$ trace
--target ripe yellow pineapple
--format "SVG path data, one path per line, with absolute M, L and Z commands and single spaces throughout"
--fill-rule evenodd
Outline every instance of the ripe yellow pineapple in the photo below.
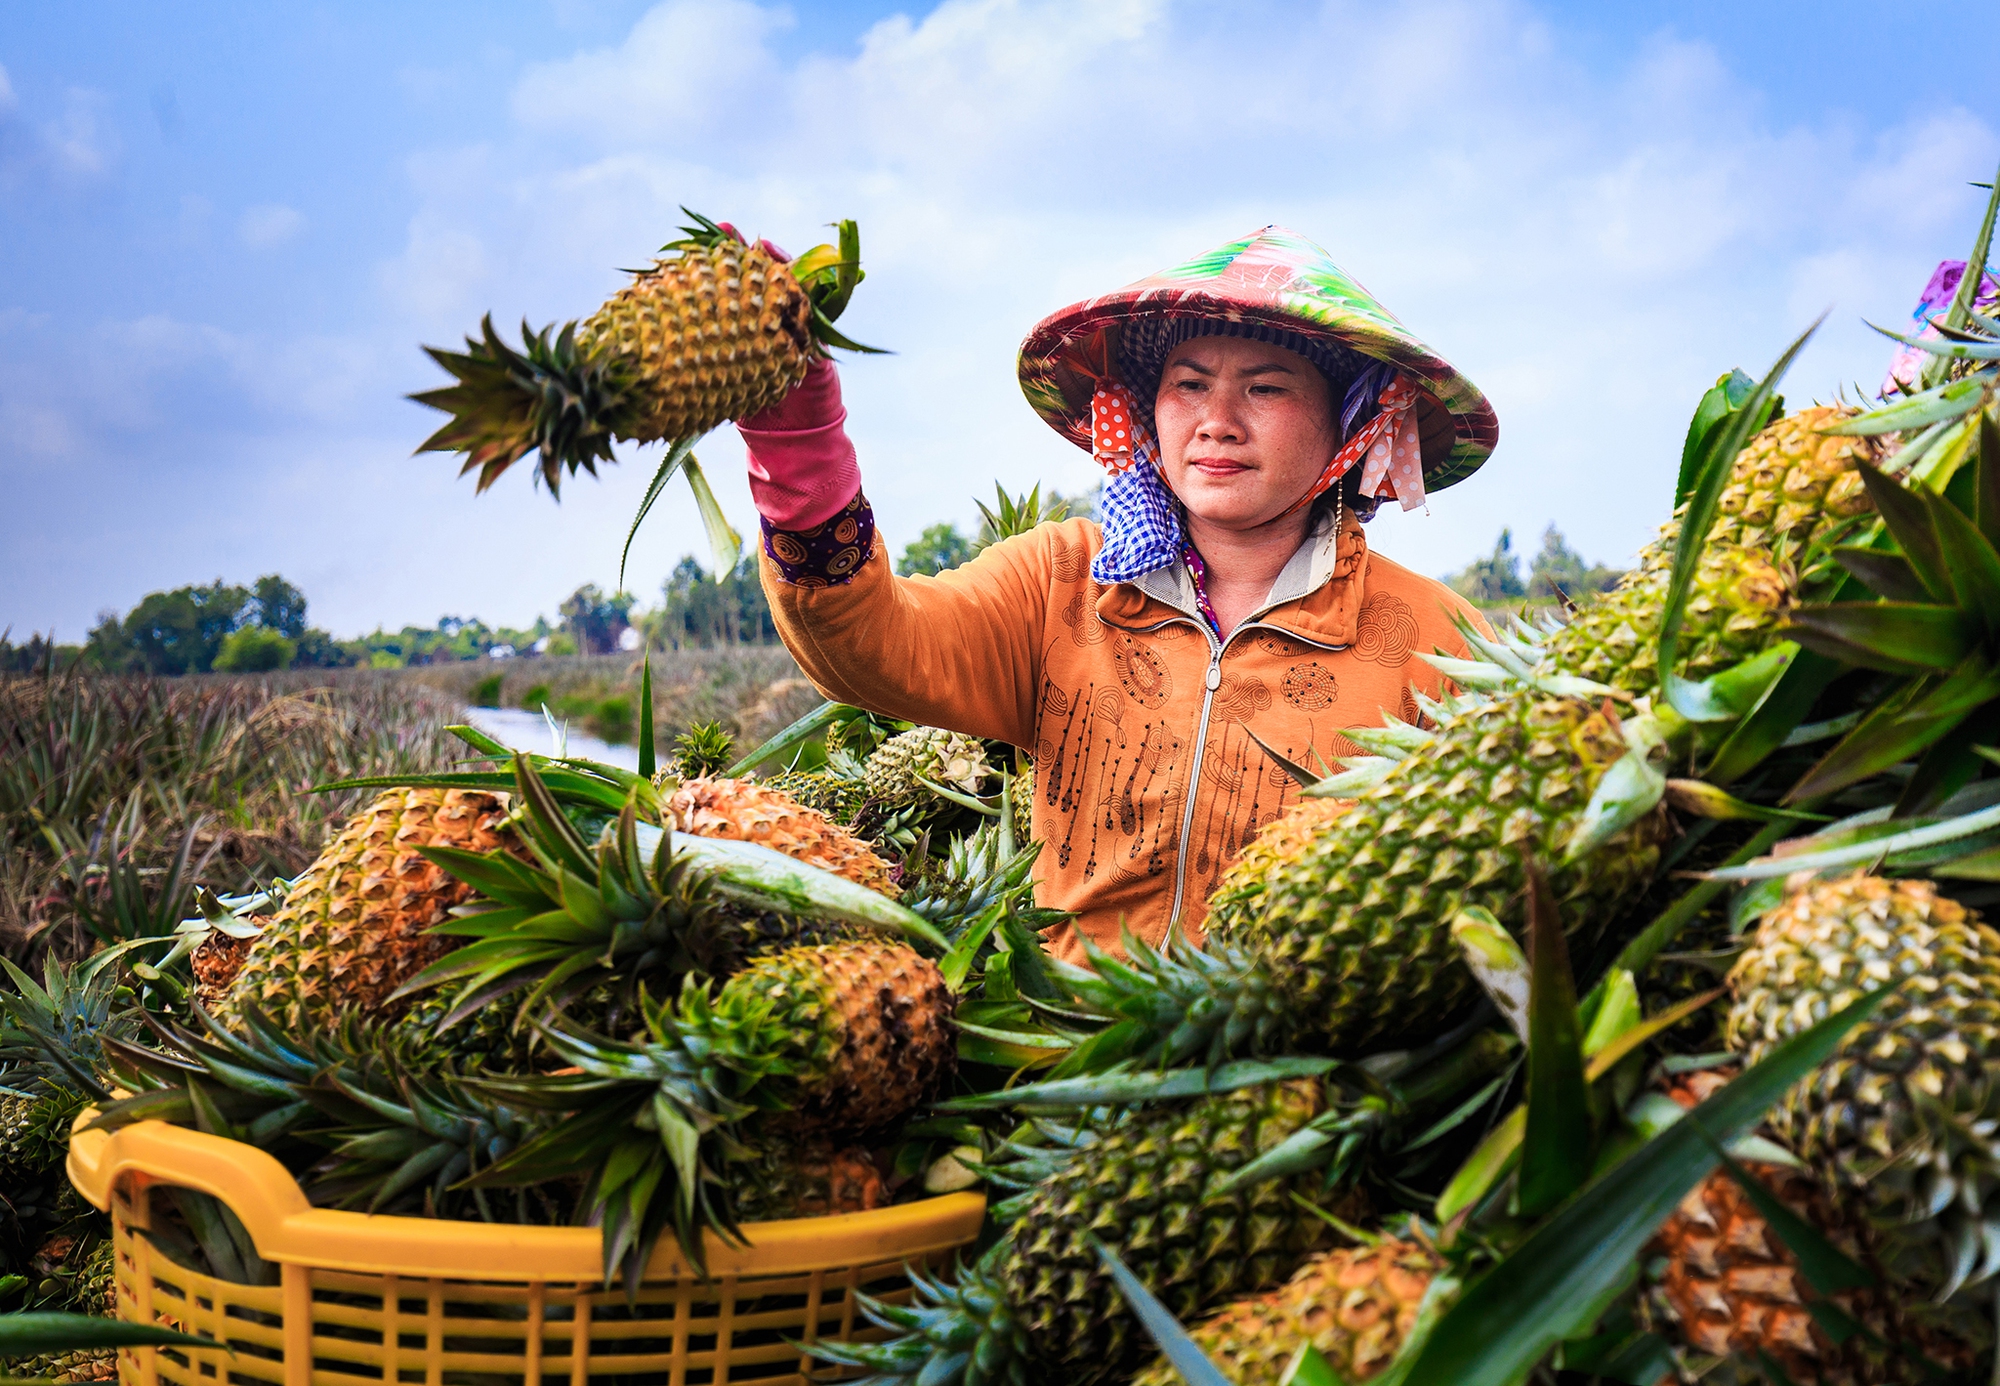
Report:
M 1657 1233 L 1648 1253 L 1663 1264 L 1652 1298 L 1685 1348 L 1707 1357 L 1734 1358 L 1752 1380 L 1758 1353 L 1776 1362 L 1797 1386 L 1845 1386 L 1898 1380 L 1891 1357 L 1900 1333 L 1892 1297 L 1879 1285 L 1839 1293 L 1834 1304 L 1870 1331 L 1836 1342 L 1812 1313 L 1816 1296 L 1801 1273 L 1796 1258 L 1728 1171 L 1718 1169 L 1687 1195 Z M 1757 1161 L 1744 1167 L 1778 1199 L 1851 1259 L 1880 1275 L 1874 1254 L 1875 1240 L 1868 1223 L 1811 1172 Z M 1686 1109 L 1697 1105 L 1733 1075 L 1706 1069 L 1679 1077 L 1670 1084 L 1666 1094 Z
M 828 345 L 866 351 L 831 327 L 860 278 L 858 236 L 851 221 L 840 223 L 840 246 L 822 246 L 788 262 L 728 227 L 690 213 L 697 224 L 582 322 L 535 332 L 524 327 L 519 351 L 502 341 L 488 318 L 463 352 L 426 348 L 456 381 L 412 398 L 453 415 L 419 450 L 462 452 L 482 491 L 524 454 L 540 450 L 540 477 L 557 493 L 562 475 L 612 459 L 612 441 L 690 440 L 726 421 L 754 414 L 784 398 Z
M 1279 1289 L 1234 1303 L 1190 1330 L 1190 1335 L 1234 1386 L 1279 1386 L 1284 1371 L 1302 1343 L 1312 1343 L 1345 1382 L 1359 1383 L 1374 1379 L 1390 1364 L 1415 1326 L 1418 1310 L 1440 1267 L 1437 1256 L 1418 1243 L 1387 1238 L 1376 1245 L 1344 1248 L 1316 1256 Z M 1131 1386 L 1177 1386 L 1182 1377 L 1162 1359 L 1133 1379 Z
M 820 812 L 757 780 L 716 777 L 682 780 L 669 794 L 666 807 L 675 830 L 696 836 L 752 842 L 829 871 L 892 898 L 899 893 L 891 878 L 891 867 L 862 840 Z
M 267 927 L 253 940 L 222 1001 L 225 1016 L 241 1005 L 254 1005 L 284 1028 L 310 1028 L 347 1014 L 383 1011 L 396 988 L 448 951 L 456 941 L 427 932 L 474 892 L 421 855 L 420 847 L 448 847 L 477 852 L 499 849 L 526 852 L 505 820 L 509 809 L 503 796 L 469 789 L 388 789 L 348 822 L 294 885 Z

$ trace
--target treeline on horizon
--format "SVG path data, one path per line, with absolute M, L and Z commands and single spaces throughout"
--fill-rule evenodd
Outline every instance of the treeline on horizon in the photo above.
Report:
M 611 653 L 643 647 L 666 650 L 776 644 L 778 638 L 751 554 L 718 580 L 694 556 L 683 557 L 661 585 L 658 605 L 644 608 L 629 590 L 606 594 L 596 583 L 580 586 L 558 605 L 555 620 L 540 616 L 528 627 L 490 626 L 480 619 L 444 615 L 434 626 L 383 630 L 343 641 L 308 623 L 306 594 L 279 574 L 267 574 L 246 587 L 221 581 L 148 594 L 124 615 L 107 609 L 81 645 L 52 645 L 39 633 L 18 644 L 0 630 L 0 674 L 49 669 L 163 675 L 357 667 L 392 668 L 472 660 Z M 1584 562 L 1552 523 L 1524 571 L 1509 530 L 1502 530 L 1492 552 L 1443 578 L 1459 594 L 1483 605 L 1582 599 L 1614 587 L 1624 570 Z M 999 513 L 981 504 L 982 522 L 970 536 L 950 521 L 933 524 L 905 547 L 895 566 L 898 574 L 933 574 L 961 565 L 1024 520 L 1094 513 L 1097 494 L 1040 497 L 1039 489 L 1026 498 L 998 495 Z

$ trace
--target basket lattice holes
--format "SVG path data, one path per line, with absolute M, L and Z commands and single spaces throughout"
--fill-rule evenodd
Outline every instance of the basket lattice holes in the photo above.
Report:
M 227 1343 L 234 1353 L 172 1350 L 120 1352 L 123 1386 L 347 1386 L 391 1382 L 441 1386 L 705 1386 L 709 1383 L 805 1383 L 838 1379 L 835 1373 L 804 1358 L 790 1343 L 826 1338 L 854 1340 L 881 1337 L 855 1310 L 855 1290 L 898 1304 L 911 1297 L 903 1261 L 785 1274 L 645 1282 L 634 1301 L 598 1282 L 509 1281 L 367 1274 L 259 1260 L 234 1215 L 208 1195 L 130 1175 L 117 1181 L 112 1203 L 120 1315 Z M 196 1218 L 218 1218 L 248 1253 L 225 1277 L 188 1235 Z M 934 1269 L 950 1258 L 940 1250 L 916 1259 Z

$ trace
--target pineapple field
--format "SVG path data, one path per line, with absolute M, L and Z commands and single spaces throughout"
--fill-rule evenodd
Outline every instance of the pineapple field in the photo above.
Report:
M 1057 962 L 1043 936 L 1067 918 L 1035 900 L 1037 767 L 1020 748 L 818 700 L 663 724 L 661 674 L 635 660 L 637 769 L 514 750 L 445 716 L 462 704 L 414 681 L 309 693 L 7 682 L 9 898 L 64 898 L 32 969 L 8 962 L 0 1001 L 0 1301 L 1 1374 L 57 1381 L 436 1379 L 507 1383 L 851 1380 L 916 1386 L 1633 1383 L 1909 1383 L 1994 1381 L 1999 1269 L 2000 1047 L 2000 757 L 2000 334 L 1973 273 L 1922 339 L 1920 373 L 1879 399 L 1790 403 L 1779 393 L 1802 336 L 1760 380 L 1732 370 L 1701 395 L 1657 536 L 1610 592 L 1429 655 L 1447 691 L 1350 735 L 1362 752 L 1330 767 L 1271 760 L 1304 797 L 1249 840 L 1210 898 L 1205 937 Z M 417 397 L 452 415 L 424 447 L 462 454 L 481 491 L 531 452 L 550 491 L 627 440 L 666 446 L 633 528 L 683 470 L 724 563 L 733 541 L 690 451 L 705 430 L 781 400 L 829 347 L 859 350 L 832 325 L 860 278 L 855 227 L 793 261 L 703 217 L 585 322 L 431 353 L 455 383 Z M 402 1247 L 407 1271 L 319 1262 L 264 1239 L 249 1197 L 159 1156 L 115 1191 L 92 1182 L 116 1150 L 202 1151 L 283 1188 L 310 1225 Z M 431 1241 L 517 1247 L 558 1228 L 588 1239 L 588 1270 L 564 1289 L 517 1251 L 491 1275 L 538 1287 L 452 1322 Z M 745 1289 L 759 1247 L 817 1244 L 792 1281 Z M 963 1233 L 921 1240 L 910 1229 L 983 1198 Z M 250 1307 L 225 1316 L 154 1285 L 200 1285 Z M 1037 506 L 1002 506 L 995 537 L 1039 523 Z M 1967 263 L 1988 261 L 1997 191 Z

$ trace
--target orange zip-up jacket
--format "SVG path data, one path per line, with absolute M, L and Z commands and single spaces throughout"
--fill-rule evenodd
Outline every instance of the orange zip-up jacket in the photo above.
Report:
M 1413 689 L 1438 697 L 1445 681 L 1419 652 L 1467 653 L 1449 613 L 1462 612 L 1484 630 L 1477 612 L 1449 589 L 1372 552 L 1351 511 L 1336 543 L 1332 519 L 1324 519 L 1279 576 L 1265 604 L 1222 641 L 1201 617 L 1192 578 L 1183 563 L 1105 588 L 1088 574 L 1103 537 L 1095 521 L 1072 518 L 993 545 L 965 566 L 933 576 L 897 577 L 874 534 L 865 499 L 858 496 L 837 516 L 801 534 L 767 531 L 762 579 L 782 641 L 823 695 L 887 715 L 1027 748 L 1035 761 L 1033 831 L 1045 844 L 1037 864 L 1039 904 L 1076 912 L 1076 922 L 1050 939 L 1056 956 L 1083 962 L 1080 936 L 1118 952 L 1121 927 L 1158 946 L 1174 926 L 1198 943 L 1208 895 L 1247 838 L 1298 800 L 1298 785 L 1253 739 L 1308 767 L 1363 753 L 1341 730 L 1380 725 L 1383 712 L 1419 721 Z M 833 553 L 812 577 L 796 578 L 772 558 Z

